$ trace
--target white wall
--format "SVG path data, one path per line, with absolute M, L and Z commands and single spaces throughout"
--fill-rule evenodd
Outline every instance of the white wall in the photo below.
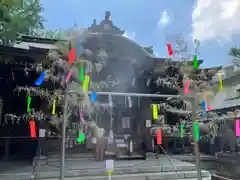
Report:
M 219 109 L 233 106 L 240 105 L 240 98 L 231 100 L 227 100 L 227 99 L 237 97 L 240 95 L 240 93 L 237 92 L 237 90 L 236 86 L 240 87 L 239 86 L 238 83 L 233 83 L 233 81 L 226 83 L 225 84 L 223 80 L 223 89 L 221 91 L 217 91 L 216 95 L 212 100 L 209 100 L 209 103 L 213 110 L 214 109 Z M 240 78 L 239 80 L 238 79 L 240 85 Z

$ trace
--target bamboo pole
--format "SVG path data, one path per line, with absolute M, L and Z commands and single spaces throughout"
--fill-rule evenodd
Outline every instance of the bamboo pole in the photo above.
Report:
M 197 176 L 198 180 L 202 180 L 201 170 L 200 163 L 200 159 L 199 144 L 197 139 L 196 138 L 195 136 L 194 141 L 194 148 L 196 160 L 196 162 Z M 196 99 L 195 92 L 193 92 L 192 105 L 192 120 L 197 123 L 198 123 L 198 119 L 196 113 L 197 103 Z M 193 127 L 192 126 L 193 130 L 193 134 L 194 132 L 194 124 L 196 123 L 192 123 Z
M 66 120 L 67 114 L 68 98 L 68 91 L 66 88 L 65 93 L 64 98 L 65 96 L 64 105 L 64 110 L 62 122 L 62 134 L 61 149 L 60 166 L 60 180 L 64 180 L 65 163 L 65 149 L 66 133 L 66 128 L 67 118 Z

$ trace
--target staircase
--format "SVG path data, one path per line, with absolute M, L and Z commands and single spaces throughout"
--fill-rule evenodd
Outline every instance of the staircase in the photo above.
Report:
M 185 163 L 174 160 L 177 170 L 177 174 L 167 161 L 161 157 L 162 163 L 158 166 L 155 161 L 147 162 L 149 161 L 137 161 L 134 163 L 131 161 L 121 161 L 115 162 L 115 167 L 112 176 L 112 180 L 147 180 L 184 180 L 197 180 L 197 176 L 196 167 L 188 163 Z M 78 161 L 65 162 L 66 168 L 72 166 L 72 170 L 65 170 L 65 180 L 104 180 L 108 179 L 107 174 L 104 168 L 104 162 L 101 163 L 101 165 L 96 162 L 91 161 L 82 161 L 80 160 Z M 56 164 L 51 163 L 47 166 L 42 166 L 38 171 L 37 180 L 59 180 L 59 168 L 52 169 Z M 26 172 L 23 166 L 22 170 L 23 173 L 17 173 L 13 172 L 12 174 L 0 173 L 0 180 L 29 180 L 31 173 Z M 202 180 L 212 180 L 209 172 L 202 170 Z

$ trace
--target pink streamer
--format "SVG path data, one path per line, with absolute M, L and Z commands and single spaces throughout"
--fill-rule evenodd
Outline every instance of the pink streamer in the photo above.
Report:
M 240 119 L 236 120 L 236 136 L 240 136 L 240 120 L 238 120 Z
M 82 111 L 81 109 L 79 114 L 80 118 L 80 121 L 85 124 L 85 122 Z
M 185 95 L 188 95 L 189 92 L 191 92 L 189 89 L 190 80 L 187 80 L 185 83 L 184 87 L 184 91 Z
M 66 81 L 70 81 L 69 80 L 72 74 L 72 72 L 70 71 L 67 76 L 66 79 Z
M 212 108 L 209 104 L 208 107 L 208 111 L 212 110 Z

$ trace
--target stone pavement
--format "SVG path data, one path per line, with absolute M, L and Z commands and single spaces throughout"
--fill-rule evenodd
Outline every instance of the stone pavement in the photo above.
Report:
M 175 179 L 176 175 L 173 166 L 165 156 L 160 156 L 159 162 L 152 157 L 147 160 L 131 160 L 115 161 L 114 170 L 114 178 L 118 180 L 117 176 L 126 176 L 124 175 L 133 176 L 135 173 L 134 177 L 139 179 L 144 178 L 146 175 L 144 174 L 155 174 L 158 178 L 162 177 L 166 177 L 170 176 Z M 105 165 L 105 161 L 101 162 L 97 162 L 92 160 L 82 159 L 77 159 L 73 160 L 65 160 L 65 172 L 66 180 L 73 178 L 74 179 L 102 179 L 106 178 Z M 32 171 L 32 165 L 25 165 L 18 163 L 14 164 L 10 164 L 3 166 L 5 164 L 0 164 L 1 169 L 0 174 L 0 180 L 13 180 L 18 179 L 25 180 L 30 179 Z M 46 165 L 41 165 L 38 169 L 40 179 L 48 179 L 55 180 L 59 179 L 59 174 L 60 161 L 54 161 L 49 163 Z M 181 178 L 186 179 L 186 177 L 195 178 L 196 174 L 196 169 L 195 165 L 175 159 L 170 159 L 175 166 L 180 174 Z M 206 171 L 203 172 L 204 177 L 208 177 L 209 173 Z M 142 174 L 140 178 L 138 174 Z M 120 179 L 124 178 L 125 177 L 121 177 Z

